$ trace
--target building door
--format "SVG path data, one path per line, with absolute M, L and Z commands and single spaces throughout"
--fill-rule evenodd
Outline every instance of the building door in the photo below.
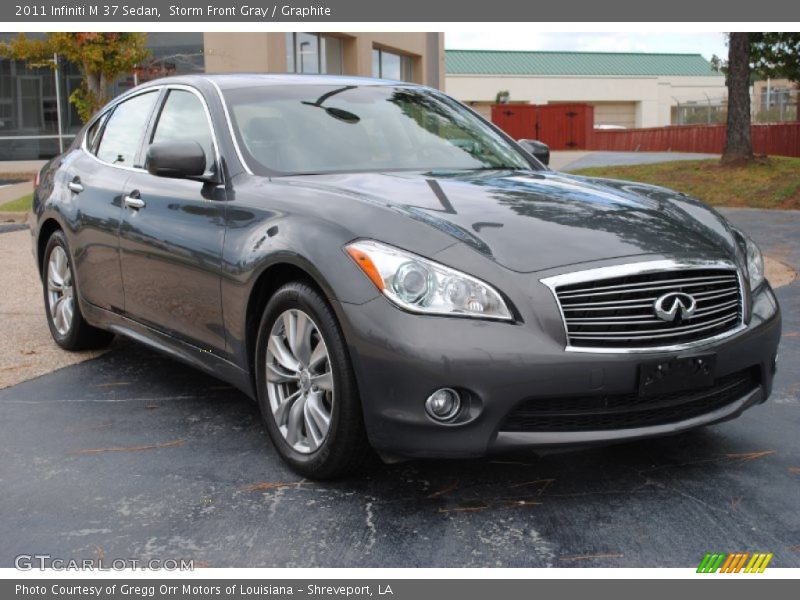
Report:
M 491 121 L 498 126 L 515 139 L 537 139 L 537 134 L 536 127 L 538 106 L 529 104 L 494 104 L 491 110 Z
M 593 127 L 593 109 L 590 105 L 575 103 L 555 104 L 540 105 L 538 110 L 536 127 L 537 135 L 536 139 L 548 144 L 551 150 L 572 150 L 585 149 Z
M 526 105 L 505 104 L 492 106 L 492 121 L 515 139 L 535 139 L 545 143 L 553 150 L 577 150 L 586 148 L 593 126 L 593 108 L 587 104 L 572 103 L 568 104 Z

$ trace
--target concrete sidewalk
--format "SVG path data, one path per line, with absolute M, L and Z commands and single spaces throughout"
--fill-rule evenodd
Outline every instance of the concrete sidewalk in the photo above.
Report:
M 624 152 L 588 151 L 553 151 L 551 155 L 550 167 L 557 171 L 572 171 L 585 168 L 611 166 L 647 164 L 676 161 L 714 159 L 719 159 L 719 155 L 710 154 L 672 152 Z
M 0 161 L 0 180 L 4 174 L 13 173 L 34 173 L 40 170 L 41 168 L 46 162 L 45 160 L 32 160 L 28 161 Z
M 0 187 L 0 205 L 17 199 L 27 194 L 32 193 L 33 189 L 33 184 L 31 180 L 18 183 Z
M 26 230 L 0 233 L 0 278 L 3 282 L 4 290 L 0 297 L 0 322 L 3 328 L 3 334 L 0 338 L 0 389 L 100 355 L 97 351 L 73 353 L 62 350 L 52 339 L 46 321 L 42 285 L 32 256 L 30 231 Z

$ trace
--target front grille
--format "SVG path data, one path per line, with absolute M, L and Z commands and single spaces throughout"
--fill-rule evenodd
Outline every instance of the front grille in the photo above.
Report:
M 555 292 L 563 314 L 569 345 L 573 347 L 618 348 L 651 348 L 688 343 L 717 335 L 736 327 L 742 321 L 742 302 L 738 272 L 733 268 L 698 268 L 640 273 L 568 284 L 556 287 Z M 656 317 L 655 304 L 658 298 L 673 291 L 689 294 L 698 302 L 693 316 L 671 322 Z
M 717 379 L 710 388 L 644 396 L 634 393 L 630 394 L 534 399 L 525 400 L 507 416 L 500 428 L 501 431 L 518 432 L 565 432 L 625 429 L 674 423 L 702 415 L 724 407 L 756 389 L 760 382 L 759 369 L 752 368 Z

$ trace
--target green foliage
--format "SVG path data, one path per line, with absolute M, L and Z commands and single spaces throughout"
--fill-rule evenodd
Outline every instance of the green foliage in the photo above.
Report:
M 725 123 L 727 115 L 726 110 L 716 107 L 710 107 L 701 107 L 684 111 L 681 121 L 682 124 L 710 124 Z
M 721 58 L 715 54 L 713 54 L 710 60 L 711 65 L 714 70 L 721 73 L 726 74 L 727 72 L 727 60 Z
M 783 33 L 773 32 L 751 33 L 751 66 L 752 72 L 751 81 L 767 78 L 784 78 L 794 82 L 800 82 L 800 33 L 796 32 Z M 714 54 L 710 60 L 713 69 L 727 75 L 728 67 L 728 61 Z
M 85 121 L 109 100 L 109 87 L 119 76 L 130 72 L 151 54 L 145 46 L 147 39 L 147 33 L 79 32 L 47 33 L 45 39 L 29 39 L 22 33 L 13 41 L 0 43 L 0 56 L 23 61 L 31 67 L 55 66 L 52 60 L 54 53 L 77 65 L 83 74 L 82 86 L 70 96 L 70 102 L 74 104 L 81 118 Z
M 78 114 L 83 122 L 88 121 L 94 113 L 102 107 L 107 101 L 89 89 L 85 82 L 82 82 L 80 87 L 74 90 L 69 97 L 69 102 L 74 105 Z
M 768 109 L 761 110 L 757 113 L 755 121 L 763 123 L 772 123 L 779 122 L 794 121 L 798 119 L 797 114 L 797 104 L 790 104 L 785 106 L 783 110 L 781 110 L 780 106 L 773 106 Z
M 800 33 L 796 32 L 782 33 L 772 32 L 752 33 L 751 38 L 751 63 L 754 71 L 763 77 L 784 78 L 796 82 L 800 82 Z

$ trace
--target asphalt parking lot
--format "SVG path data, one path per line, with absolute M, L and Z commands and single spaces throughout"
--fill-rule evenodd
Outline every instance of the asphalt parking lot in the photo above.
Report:
M 272 449 L 254 404 L 225 384 L 132 343 L 119 342 L 107 354 L 0 391 L 0 567 L 13 566 L 15 555 L 41 553 L 63 558 L 184 558 L 212 567 L 290 566 L 429 567 L 439 566 L 584 567 L 695 567 L 706 552 L 762 551 L 775 553 L 771 567 L 800 567 L 800 283 L 796 281 L 777 292 L 784 314 L 784 334 L 773 398 L 734 421 L 676 437 L 542 456 L 526 453 L 475 461 L 416 461 L 383 467 L 363 479 L 329 483 L 303 481 L 286 468 Z M 800 212 L 731 210 L 725 212 L 774 256 L 800 271 Z

